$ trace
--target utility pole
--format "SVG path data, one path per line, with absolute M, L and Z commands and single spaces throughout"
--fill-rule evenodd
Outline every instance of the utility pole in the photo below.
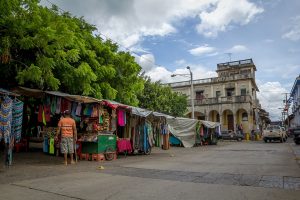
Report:
M 285 105 L 284 109 L 286 109 L 287 115 L 287 129 L 289 129 L 289 122 L 290 124 L 289 119 L 289 111 L 288 113 L 289 108 L 288 95 L 289 94 L 291 93 L 282 93 L 285 94 Z

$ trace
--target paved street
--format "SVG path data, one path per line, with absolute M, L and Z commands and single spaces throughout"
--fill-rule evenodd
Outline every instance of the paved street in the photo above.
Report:
M 300 191 L 300 147 L 291 142 L 285 143 L 266 143 L 259 142 L 221 142 L 216 146 L 206 146 L 187 149 L 175 147 L 167 151 L 155 149 L 150 156 L 122 156 L 117 160 L 110 162 L 102 162 L 82 161 L 75 165 L 65 167 L 61 164 L 62 158 L 53 157 L 39 153 L 23 153 L 16 155 L 15 165 L 8 169 L 2 168 L 0 172 L 0 199 L 120 199 L 299 199 Z

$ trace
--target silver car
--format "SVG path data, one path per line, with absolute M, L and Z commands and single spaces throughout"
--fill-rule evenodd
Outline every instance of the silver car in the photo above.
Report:
M 281 142 L 285 142 L 286 140 L 286 135 L 282 128 L 283 127 L 281 127 L 277 125 L 269 125 L 263 132 L 263 139 L 267 144 L 267 142 L 276 141 L 276 140 Z

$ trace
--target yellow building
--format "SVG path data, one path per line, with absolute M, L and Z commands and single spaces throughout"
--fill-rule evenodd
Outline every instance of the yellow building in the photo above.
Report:
M 207 120 L 221 123 L 222 130 L 230 130 L 237 131 L 238 125 L 242 127 L 244 133 L 250 133 L 252 129 L 257 130 L 262 128 L 266 118 L 268 118 L 268 113 L 263 110 L 257 98 L 256 92 L 259 91 L 255 79 L 256 67 L 251 59 L 243 60 L 217 64 L 217 77 L 204 79 L 193 80 L 194 94 L 194 114 L 196 119 Z M 189 111 L 188 116 L 191 117 L 191 86 L 191 81 L 184 81 L 182 82 L 171 83 L 167 84 L 172 88 L 173 91 L 180 92 L 187 95 L 189 98 L 188 106 Z

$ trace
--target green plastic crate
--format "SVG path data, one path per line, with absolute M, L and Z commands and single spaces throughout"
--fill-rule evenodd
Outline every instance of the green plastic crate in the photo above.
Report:
M 98 135 L 98 141 L 96 142 L 82 142 L 82 153 L 96 154 L 100 153 L 104 153 L 108 147 L 110 147 L 114 150 L 112 151 L 116 151 L 116 135 L 106 134 L 101 134 L 103 135 Z

